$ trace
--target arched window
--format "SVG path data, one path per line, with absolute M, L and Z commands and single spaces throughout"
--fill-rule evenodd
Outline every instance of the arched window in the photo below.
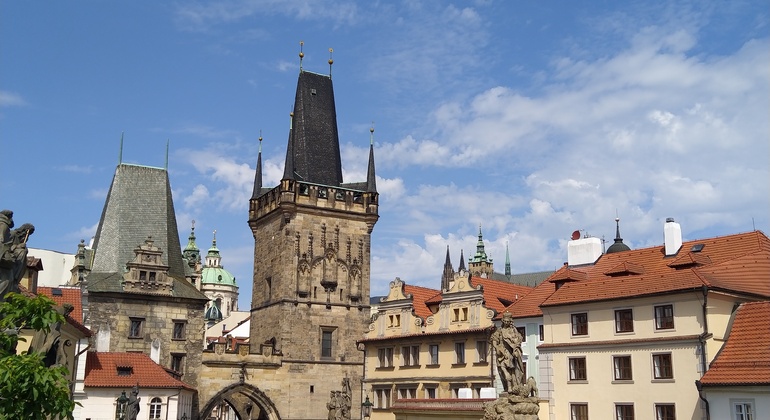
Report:
M 161 419 L 162 401 L 160 397 L 155 397 L 150 401 L 149 414 L 149 419 Z

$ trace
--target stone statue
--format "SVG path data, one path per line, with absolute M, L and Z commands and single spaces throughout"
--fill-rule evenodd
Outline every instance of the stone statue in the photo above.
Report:
M 140 410 L 140 404 L 141 398 L 138 397 L 139 392 L 137 384 L 132 389 L 127 406 L 126 411 L 126 420 L 137 420 L 138 415 Z
M 525 382 L 525 373 L 523 370 L 523 366 L 521 345 L 523 338 L 516 328 L 511 314 L 506 312 L 503 316 L 501 323 L 503 325 L 491 335 L 490 340 L 493 351 L 494 351 L 497 364 L 497 369 L 506 392 L 513 392 L 514 388 L 521 385 Z
M 330 391 L 330 400 L 326 405 L 328 412 L 327 420 L 351 420 L 351 405 L 352 391 L 349 378 L 344 378 L 342 382 L 343 391 Z
M 0 301 L 3 301 L 6 294 L 10 292 L 19 292 L 18 285 L 24 273 L 26 266 L 27 250 L 26 243 L 29 237 L 35 230 L 34 226 L 26 223 L 19 228 L 14 230 L 13 212 L 9 210 L 2 210 L 0 213 L 0 238 L 2 238 L 2 244 L 0 244 Z
M 526 378 L 526 373 L 523 367 L 523 355 L 521 345 L 523 338 L 515 327 L 512 315 L 507 312 L 503 316 L 501 322 L 501 328 L 495 331 L 490 337 L 490 343 L 495 356 L 495 360 L 504 391 L 497 400 L 484 404 L 485 410 L 484 420 L 538 420 L 539 402 L 537 385 L 533 377 Z

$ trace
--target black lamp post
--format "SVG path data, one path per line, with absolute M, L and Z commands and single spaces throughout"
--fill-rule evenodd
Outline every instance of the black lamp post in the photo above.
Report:
M 368 395 L 367 395 L 364 402 L 361 404 L 362 408 L 362 416 L 367 419 L 371 417 L 372 406 L 374 405 L 369 399 Z
M 122 391 L 121 395 L 116 399 L 116 420 L 126 420 L 126 410 L 129 399 L 126 395 L 126 391 Z

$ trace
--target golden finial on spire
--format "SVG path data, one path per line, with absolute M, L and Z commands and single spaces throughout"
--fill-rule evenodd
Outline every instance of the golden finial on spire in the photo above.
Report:
M 333 49 L 331 48 L 329 48 L 330 57 L 328 61 L 330 67 L 330 71 L 329 75 L 331 79 L 332 73 L 331 69 L 332 71 L 333 57 Z
M 300 62 L 300 71 L 302 71 L 303 70 L 302 63 L 304 56 L 303 49 L 304 41 L 300 41 L 300 50 L 299 54 Z

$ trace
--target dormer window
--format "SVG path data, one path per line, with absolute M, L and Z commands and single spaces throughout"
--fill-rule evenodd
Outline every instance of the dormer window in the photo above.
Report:
M 117 376 L 131 376 L 133 373 L 133 368 L 130 366 L 119 366 L 115 369 L 117 369 Z

